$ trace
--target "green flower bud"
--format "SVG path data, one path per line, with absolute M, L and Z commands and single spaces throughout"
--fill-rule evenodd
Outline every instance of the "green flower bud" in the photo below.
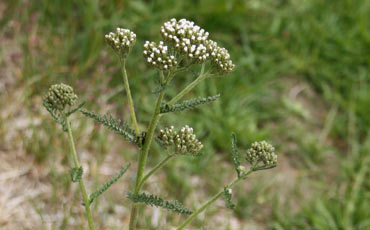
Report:
M 121 57 L 125 58 L 131 50 L 134 45 L 136 41 L 136 34 L 131 31 L 127 29 L 120 28 L 116 28 L 116 33 L 112 32 L 108 33 L 110 34 L 105 35 L 105 38 L 107 42 L 119 55 Z
M 277 164 L 277 156 L 274 151 L 275 151 L 274 147 L 270 144 L 265 141 L 261 141 L 261 142 L 253 142 L 251 148 L 248 149 L 246 153 L 246 160 L 253 166 L 259 166 L 266 167 L 273 166 Z
M 174 145 L 175 149 L 175 153 L 180 154 L 190 154 L 194 155 L 198 153 L 203 147 L 203 144 L 197 139 L 195 134 L 193 134 L 193 129 L 188 126 L 183 127 L 179 132 L 175 132 L 173 126 L 170 127 L 160 131 L 159 139 L 162 140 L 163 145 L 167 147 L 170 146 Z
M 76 94 L 74 94 L 73 89 L 72 87 L 62 83 L 61 84 L 57 84 L 53 85 L 50 87 L 48 92 L 44 97 L 44 103 L 50 107 L 51 108 L 57 110 L 62 111 L 64 110 L 66 106 L 72 106 L 76 103 L 77 99 L 78 98 Z

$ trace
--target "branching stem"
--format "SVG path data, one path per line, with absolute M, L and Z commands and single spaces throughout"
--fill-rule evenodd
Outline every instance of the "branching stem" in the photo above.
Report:
M 121 58 L 121 57 L 119 58 L 121 63 L 122 75 L 124 84 L 128 99 L 129 108 L 132 122 L 135 132 L 136 136 L 138 136 L 140 135 L 137 123 L 134 105 L 133 102 L 130 89 L 128 78 L 126 70 L 126 63 L 125 58 Z
M 139 188 L 140 190 L 146 180 L 157 171 L 161 168 L 162 168 L 165 163 L 166 163 L 176 155 L 172 154 L 170 155 L 169 155 L 158 163 L 157 165 L 146 174 L 145 175 L 141 181 L 139 185 Z
M 203 62 L 201 69 L 201 71 L 198 77 L 192 82 L 188 85 L 179 93 L 166 104 L 171 105 L 173 105 L 174 104 L 184 96 L 188 93 L 197 85 L 208 76 L 208 74 L 204 72 L 205 68 L 205 64 Z
M 93 220 L 90 208 L 90 204 L 88 198 L 88 197 L 84 183 L 82 177 L 79 181 L 79 186 L 82 194 L 87 217 L 88 221 L 89 228 L 90 230 L 94 230 L 94 227 Z M 75 168 L 80 168 L 80 166 L 77 155 L 75 146 L 72 132 L 71 127 L 69 121 L 67 117 L 65 117 L 65 121 L 67 128 L 70 146 L 71 150 L 71 154 L 72 156 Z
M 177 229 L 177 230 L 181 230 L 185 228 L 192 220 L 202 212 L 209 206 L 213 203 L 224 194 L 224 189 L 221 190 L 221 191 L 214 195 L 211 199 L 206 202 L 184 221 Z M 235 185 L 243 179 L 244 179 L 250 174 L 254 171 L 251 170 L 247 172 L 240 177 L 239 178 L 237 177 L 230 183 L 226 186 L 229 188 L 233 187 Z

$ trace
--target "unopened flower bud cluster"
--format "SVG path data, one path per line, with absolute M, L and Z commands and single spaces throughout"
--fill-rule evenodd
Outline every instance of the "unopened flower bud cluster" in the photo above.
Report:
M 174 145 L 175 147 L 175 153 L 180 154 L 185 154 L 189 153 L 192 154 L 196 154 L 203 148 L 203 144 L 197 139 L 195 134 L 193 133 L 193 129 L 188 126 L 184 126 L 179 132 L 175 132 L 173 126 L 170 127 L 160 131 L 159 140 L 160 138 L 165 146 L 169 146 Z
M 205 43 L 208 39 L 209 33 L 197 25 L 194 24 L 194 22 L 186 20 L 187 19 L 180 19 L 178 22 L 176 19 L 172 19 L 169 21 L 165 22 L 161 28 L 161 34 L 164 40 L 169 42 L 175 47 L 178 52 L 186 56 L 188 59 L 197 63 L 202 63 L 206 61 L 209 56 Z
M 176 66 L 177 62 L 174 56 L 173 55 L 169 55 L 168 48 L 164 43 L 162 40 L 158 45 L 154 42 L 145 41 L 143 54 L 148 64 L 155 68 L 157 68 L 161 70 L 169 70 Z
M 210 57 L 212 65 L 214 66 L 219 73 L 224 74 L 226 74 L 231 73 L 235 66 L 230 58 L 230 54 L 228 53 L 227 49 L 218 46 L 217 43 L 211 40 L 207 40 L 207 46 L 210 53 Z
M 246 158 L 252 165 L 256 165 L 262 162 L 263 166 L 271 166 L 276 165 L 277 161 L 277 156 L 274 151 L 275 151 L 274 147 L 270 144 L 265 141 L 261 141 L 261 142 L 253 142 L 251 148 L 247 150 L 246 157 Z
M 127 29 L 119 28 L 117 28 L 115 33 L 113 32 L 108 33 L 110 34 L 105 35 L 107 42 L 121 57 L 126 57 L 135 43 L 136 41 L 136 34 L 131 31 Z
M 50 107 L 60 111 L 64 110 L 66 106 L 73 106 L 76 102 L 78 97 L 77 96 L 74 92 L 72 87 L 68 85 L 61 83 L 62 84 L 57 84 L 53 85 L 50 87 L 48 92 L 45 96 L 44 98 L 44 102 Z

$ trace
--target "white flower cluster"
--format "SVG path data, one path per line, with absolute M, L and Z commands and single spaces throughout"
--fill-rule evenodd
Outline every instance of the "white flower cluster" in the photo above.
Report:
M 185 154 L 189 153 L 192 154 L 196 154 L 203 148 L 203 144 L 197 139 L 195 134 L 193 133 L 193 129 L 186 125 L 179 132 L 175 132 L 173 126 L 170 127 L 160 131 L 159 139 L 163 141 L 162 142 L 165 146 L 169 146 L 174 145 L 175 147 L 175 153 L 180 154 Z
M 217 43 L 211 40 L 207 40 L 207 47 L 210 53 L 210 57 L 212 65 L 216 68 L 219 73 L 224 74 L 226 74 L 231 73 L 235 66 L 230 58 L 230 54 L 228 53 L 227 49 L 218 46 Z
M 277 156 L 274 151 L 275 151 L 275 148 L 270 144 L 265 141 L 261 141 L 261 142 L 253 142 L 251 148 L 247 150 L 246 157 L 247 161 L 251 163 L 251 164 L 255 166 L 260 163 L 262 163 L 264 167 L 265 166 L 271 166 L 276 165 L 277 161 Z
M 155 68 L 157 68 L 161 70 L 170 70 L 177 65 L 177 62 L 175 56 L 171 55 L 169 55 L 168 48 L 164 43 L 163 41 L 160 41 L 158 45 L 154 42 L 145 41 L 143 54 L 148 64 Z
M 180 19 L 178 22 L 176 19 L 172 19 L 166 22 L 161 27 L 161 34 L 164 40 L 169 42 L 174 45 L 177 51 L 185 55 L 188 59 L 197 63 L 202 63 L 206 61 L 209 56 L 205 43 L 207 40 L 209 33 L 192 22 L 185 19 Z
M 131 31 L 127 29 L 120 28 L 116 28 L 116 33 L 112 32 L 106 35 L 105 36 L 106 39 L 108 44 L 122 57 L 126 57 L 135 43 L 136 41 L 136 34 Z

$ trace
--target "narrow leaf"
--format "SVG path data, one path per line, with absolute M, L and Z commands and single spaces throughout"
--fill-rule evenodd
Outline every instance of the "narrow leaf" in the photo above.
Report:
M 232 203 L 232 192 L 231 188 L 225 187 L 224 190 L 224 195 L 226 206 L 226 207 L 230 209 L 234 209 L 235 208 L 235 204 Z
M 80 181 L 82 177 L 83 171 L 82 167 L 78 167 L 80 168 L 72 168 L 70 171 L 71 178 L 72 182 L 78 182 Z
M 80 109 L 80 112 L 84 115 L 107 127 L 112 130 L 121 135 L 127 140 L 138 145 L 138 139 L 135 134 L 134 130 L 130 128 L 129 127 L 126 123 L 121 121 L 121 120 L 113 118 L 111 115 L 106 115 L 102 116 L 96 113 L 88 111 L 84 109 Z
M 169 105 L 165 104 L 161 106 L 160 111 L 161 113 L 178 112 L 193 109 L 202 105 L 208 104 L 216 100 L 220 97 L 220 94 L 217 94 L 217 95 L 204 98 L 201 97 L 183 101 L 184 102 L 172 105 Z
M 85 102 L 80 103 L 78 106 L 77 106 L 66 113 L 66 115 L 67 117 L 79 110 L 84 106 Z
M 193 212 L 183 206 L 183 204 L 176 200 L 170 201 L 163 200 L 163 199 L 157 196 L 150 194 L 142 193 L 138 195 L 132 194 L 134 193 L 129 192 L 127 195 L 128 199 L 136 203 L 143 203 L 150 206 L 154 206 L 164 208 L 171 211 L 179 213 L 185 215 L 191 215 Z
M 89 204 L 90 204 L 98 197 L 103 193 L 111 186 L 119 180 L 127 170 L 130 166 L 130 163 L 129 163 L 121 169 L 118 174 L 117 174 L 113 177 L 107 182 L 103 185 L 97 190 L 89 195 Z
M 43 102 L 43 105 L 47 110 L 56 122 L 62 126 L 63 130 L 64 131 L 66 132 L 67 131 L 66 124 L 64 120 L 64 119 L 61 118 L 60 115 L 57 114 L 55 109 L 51 108 L 47 103 Z
M 241 175 L 240 168 L 240 163 L 238 153 L 236 142 L 236 136 L 233 132 L 231 140 L 231 147 L 232 158 L 235 170 L 236 170 L 238 177 L 242 176 Z

